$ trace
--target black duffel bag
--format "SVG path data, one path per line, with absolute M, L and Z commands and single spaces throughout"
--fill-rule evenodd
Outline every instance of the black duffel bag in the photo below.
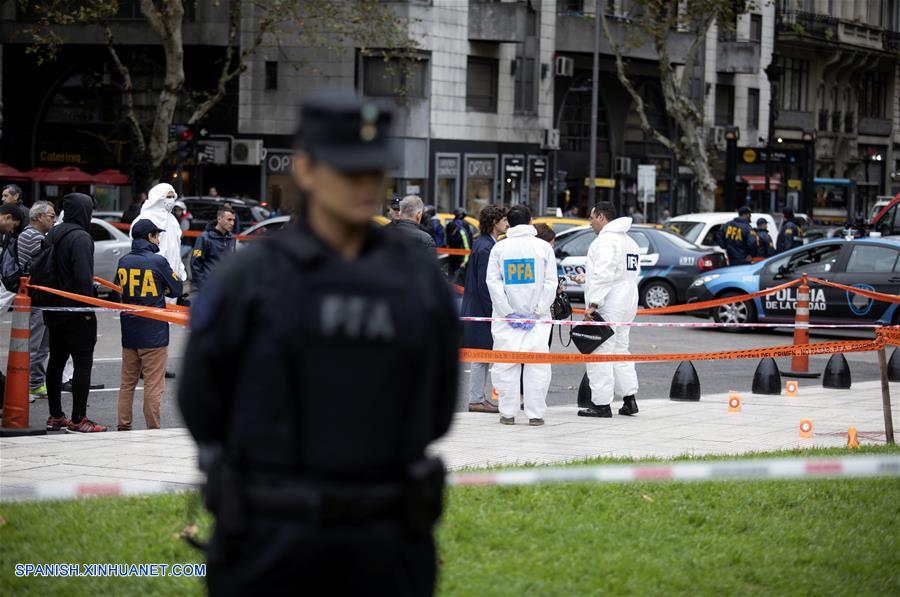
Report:
M 574 327 L 571 332 L 571 339 L 582 354 L 588 354 L 592 353 L 604 342 L 614 335 L 614 331 L 608 326 L 604 326 L 586 325 L 582 324 Z M 590 316 L 592 321 L 599 322 L 605 321 L 595 310 Z

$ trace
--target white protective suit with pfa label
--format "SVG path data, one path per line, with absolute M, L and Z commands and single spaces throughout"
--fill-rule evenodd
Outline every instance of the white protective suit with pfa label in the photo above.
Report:
M 177 194 L 172 186 L 166 183 L 160 183 L 151 188 L 139 214 L 131 225 L 141 219 L 149 219 L 159 228 L 164 231 L 160 236 L 159 254 L 163 256 L 179 279 L 183 281 L 187 279 L 186 270 L 181 258 L 181 246 L 182 230 L 178 221 L 171 212 L 177 198 Z M 170 192 L 175 195 L 170 198 L 166 197 Z M 167 298 L 167 302 L 173 302 L 176 300 Z
M 585 301 L 587 305 L 595 304 L 599 313 L 606 322 L 630 322 L 634 320 L 638 304 L 638 284 L 640 276 L 639 249 L 635 241 L 626 234 L 632 223 L 632 218 L 620 217 L 606 224 L 588 249 L 585 276 Z M 596 405 L 610 405 L 615 396 L 634 396 L 639 388 L 634 362 L 618 362 L 613 363 L 590 363 L 586 366 L 591 390 L 591 400 Z M 614 334 L 595 350 L 593 354 L 629 354 L 629 327 L 613 327 Z
M 550 321 L 550 308 L 555 298 L 558 283 L 555 253 L 549 243 L 537 238 L 535 228 L 530 225 L 519 225 L 509 229 L 504 239 L 497 242 L 491 250 L 487 272 L 487 285 L 491 296 L 493 317 L 504 318 L 514 315 Z M 507 322 L 492 322 L 493 349 L 502 351 L 549 352 L 549 338 L 553 326 L 548 324 L 536 324 L 529 330 L 515 328 Z M 543 418 L 546 407 L 546 397 L 551 378 L 551 364 L 526 364 L 524 368 L 524 411 L 529 419 Z M 520 382 L 520 369 L 523 365 L 495 363 L 492 368 L 492 381 L 499 394 L 499 410 L 502 417 L 513 418 L 519 410 Z

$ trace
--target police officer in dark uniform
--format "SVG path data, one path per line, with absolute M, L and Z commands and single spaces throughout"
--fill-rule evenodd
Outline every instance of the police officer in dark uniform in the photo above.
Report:
M 764 218 L 758 218 L 754 232 L 756 233 L 758 245 L 757 254 L 756 256 L 760 258 L 767 258 L 775 254 L 775 248 L 771 237 L 767 229 L 768 221 Z
M 802 245 L 802 241 L 803 233 L 801 228 L 794 219 L 794 213 L 793 209 L 789 207 L 785 207 L 783 211 L 784 220 L 777 237 L 776 248 L 776 253 L 780 253 Z
M 738 209 L 737 216 L 719 229 L 717 236 L 717 242 L 726 251 L 729 261 L 729 265 L 740 265 L 749 263 L 757 256 L 758 242 L 756 235 L 750 223 L 751 217 L 751 211 L 749 207 L 743 206 Z
M 434 258 L 412 248 L 407 239 L 373 226 L 370 219 L 379 211 L 394 157 L 387 143 L 391 113 L 348 91 L 310 96 L 303 104 L 292 173 L 304 196 L 296 222 L 269 239 L 247 248 L 212 274 L 192 310 L 192 332 L 185 354 L 178 399 L 187 427 L 199 445 L 200 464 L 209 477 L 204 497 L 217 521 L 208 552 L 207 582 L 211 595 L 250 594 L 264 587 L 267 594 L 297 594 L 301 587 L 337 595 L 427 595 L 433 592 L 436 566 L 432 529 L 442 509 L 444 469 L 439 459 L 425 457 L 426 446 L 448 430 L 456 401 L 459 335 L 452 293 Z

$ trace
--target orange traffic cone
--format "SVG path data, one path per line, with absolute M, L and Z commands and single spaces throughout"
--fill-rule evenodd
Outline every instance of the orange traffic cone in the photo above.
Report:
M 4 401 L 3 417 L 0 433 L 3 437 L 46 434 L 46 428 L 29 428 L 29 392 L 30 354 L 29 350 L 31 299 L 27 292 L 27 278 L 21 278 L 20 289 L 13 302 L 13 313 Z
M 795 324 L 793 342 L 794 346 L 809 343 L 809 312 L 810 292 L 807 280 L 807 275 L 803 273 L 801 283 L 797 291 L 795 307 Z M 821 374 L 809 372 L 809 355 L 796 355 L 792 357 L 790 370 L 784 373 L 785 377 L 816 378 Z

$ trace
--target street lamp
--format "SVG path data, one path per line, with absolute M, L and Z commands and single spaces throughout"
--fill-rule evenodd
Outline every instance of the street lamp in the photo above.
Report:
M 802 138 L 805 148 L 806 156 L 806 164 L 804 168 L 804 178 L 802 184 L 802 203 L 799 207 L 798 212 L 811 214 L 811 208 L 813 201 L 813 189 L 815 182 L 815 177 L 816 157 L 815 146 L 817 134 L 815 129 L 803 130 Z
M 726 171 L 725 190 L 726 204 L 733 209 L 737 209 L 736 185 L 737 151 L 737 142 L 740 137 L 740 131 L 739 127 L 733 126 L 726 126 L 724 133 L 726 141 Z
M 777 112 L 775 98 L 780 80 L 782 75 L 783 69 L 778 63 L 779 58 L 777 54 L 773 52 L 770 63 L 765 70 L 766 75 L 770 85 L 769 114 L 765 167 L 765 194 L 769 199 L 771 212 L 775 211 L 774 199 L 771 193 L 770 175 L 770 170 L 772 147 L 772 140 L 774 133 Z M 777 142 L 783 142 L 780 137 Z

